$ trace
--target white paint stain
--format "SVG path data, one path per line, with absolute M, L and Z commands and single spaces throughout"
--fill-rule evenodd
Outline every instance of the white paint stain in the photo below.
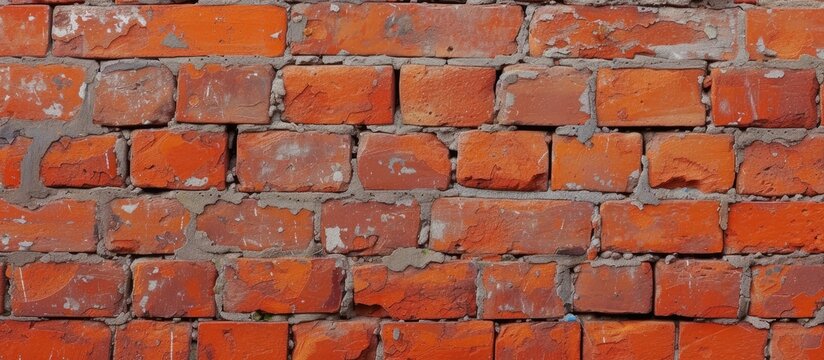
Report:
M 129 214 L 131 214 L 137 209 L 139 205 L 137 204 L 128 204 L 126 205 L 121 206 L 121 207 L 122 210 Z
M 345 249 L 346 247 L 342 240 L 340 235 L 341 231 L 340 227 L 333 227 L 329 228 L 325 228 L 325 233 L 326 241 L 325 248 L 327 252 L 331 252 L 338 248 Z
M 187 186 L 195 186 L 197 187 L 205 185 L 208 181 L 208 177 L 199 178 L 195 177 L 191 177 L 186 180 L 184 184 Z
M 50 107 L 43 109 L 43 112 L 47 115 L 53 117 L 58 117 L 62 116 L 63 112 L 63 104 L 53 103 Z
M 764 76 L 766 78 L 774 79 L 781 78 L 785 75 L 784 71 L 776 69 L 775 69 L 766 73 Z
M 432 239 L 436 239 L 440 240 L 443 239 L 446 226 L 446 223 L 445 223 L 441 221 L 434 220 L 431 224 L 430 231 L 430 235 Z

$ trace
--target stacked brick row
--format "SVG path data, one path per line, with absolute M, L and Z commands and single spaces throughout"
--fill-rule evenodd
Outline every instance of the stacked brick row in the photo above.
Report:
M 644 0 L 616 7 L 593 6 L 602 1 L 575 0 L 569 5 L 528 3 L 472 4 L 381 3 L 173 4 L 139 5 L 133 0 L 81 5 L 70 1 L 9 0 L 0 14 L 0 358 L 155 359 L 764 359 L 818 359 L 824 357 L 824 141 L 822 98 L 824 74 L 824 7 L 769 0 L 691 4 L 682 0 Z

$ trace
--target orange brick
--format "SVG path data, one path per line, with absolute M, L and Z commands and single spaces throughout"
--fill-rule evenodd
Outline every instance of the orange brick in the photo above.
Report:
M 22 173 L 22 163 L 32 141 L 30 138 L 19 136 L 13 139 L 9 142 L 4 144 L 0 144 L 0 189 L 12 189 L 17 188 L 21 185 Z
M 523 262 L 499 262 L 490 264 L 482 269 L 481 283 L 483 287 L 481 300 L 482 304 L 479 312 L 480 318 L 489 319 L 554 318 L 562 316 L 565 312 L 564 302 L 557 293 L 555 279 L 557 271 L 555 263 L 541 264 L 530 264 Z
M 26 251 L 47 252 L 59 251 L 66 252 L 96 252 L 97 238 L 95 228 L 95 217 L 96 203 L 92 201 L 82 201 L 67 199 L 62 199 L 47 203 L 33 210 L 15 205 L 0 199 L 0 252 Z
M 36 322 L 4 320 L 0 322 L 0 358 L 9 359 L 48 359 L 49 357 L 63 359 L 81 359 L 100 360 L 109 359 L 111 355 L 110 345 L 112 337 L 109 327 L 102 322 L 57 320 Z
M 190 221 L 190 215 L 183 205 L 176 200 L 156 197 L 137 197 L 131 198 L 116 199 L 109 203 L 109 211 L 102 215 L 106 230 L 104 237 L 106 248 L 115 253 L 138 254 L 171 254 L 185 245 L 187 239 L 184 232 Z
M 414 323 L 404 323 L 392 322 L 383 324 L 381 328 L 381 336 L 384 346 L 384 359 L 389 360 L 412 359 L 466 359 L 489 360 L 493 359 L 494 335 L 494 323 L 487 321 L 464 321 L 462 322 Z
M 127 270 L 125 265 L 112 261 L 104 260 L 99 263 L 50 263 L 40 262 L 30 263 L 23 266 L 9 266 L 6 276 L 10 279 L 11 307 L 12 314 L 16 316 L 49 317 L 115 317 L 125 310 L 127 279 Z
M 49 43 L 50 9 L 47 5 L 21 5 L 19 6 L 6 6 L 0 7 L 0 34 L 4 34 L 0 41 L 0 56 L 25 56 L 44 57 L 47 52 Z
M 189 355 L 192 329 L 190 323 L 177 323 L 141 320 L 134 320 L 117 328 L 115 336 L 114 359 L 165 359 L 168 355 L 168 359 L 187 359 Z
M 583 359 L 600 360 L 669 359 L 674 359 L 675 345 L 675 326 L 673 322 L 652 320 L 636 321 L 606 321 L 594 320 L 592 321 L 584 321 L 583 326 L 584 333 L 583 338 Z
M 217 275 L 217 271 L 211 261 L 163 260 L 146 260 L 134 262 L 132 266 L 133 279 L 132 294 L 132 311 L 136 317 L 155 317 L 164 318 L 187 317 L 213 317 L 217 313 L 214 298 L 214 288 Z
M 744 202 L 730 204 L 726 232 L 725 253 L 789 253 L 800 250 L 809 253 L 819 253 L 824 252 L 824 204 L 811 202 Z
M 534 191 L 546 191 L 548 186 L 549 168 L 549 152 L 544 133 L 531 131 L 506 131 L 500 132 L 470 131 L 461 133 L 458 138 L 457 179 L 459 184 L 468 187 L 499 190 Z
M 0 104 L 0 120 L 5 118 L 36 121 L 49 120 L 67 121 L 72 119 L 79 113 L 85 97 L 86 78 L 86 70 L 82 67 L 73 65 L 51 64 L 30 65 L 26 64 L 8 64 L 0 64 L 0 99 L 4 99 Z
M 815 316 L 824 298 L 824 266 L 820 265 L 789 264 L 791 265 L 764 265 L 754 266 L 752 270 L 752 281 L 749 311 L 750 315 L 767 318 L 806 318 Z
M 234 204 L 222 201 L 206 206 L 204 212 L 197 217 L 197 231 L 203 231 L 206 235 L 215 245 L 235 248 L 246 251 L 260 251 L 270 249 L 276 249 L 280 251 L 302 251 L 308 248 L 313 239 L 313 215 L 312 211 L 305 209 L 294 211 L 286 208 L 272 207 L 260 207 L 254 199 L 245 199 L 238 204 Z
M 796 59 L 806 55 L 820 58 L 824 58 L 824 18 L 824 9 L 756 9 L 746 11 L 746 34 L 747 50 L 752 60 L 761 60 L 769 58 L 790 59 Z
M 608 313 L 635 313 L 644 314 L 652 312 L 653 286 L 653 271 L 649 263 L 644 262 L 637 266 L 614 267 L 610 266 L 593 266 L 589 264 L 583 264 L 575 269 L 574 278 L 574 292 L 573 307 L 576 311 Z
M 140 6 L 64 6 L 55 8 L 52 31 L 53 55 L 58 56 L 93 58 L 169 57 L 212 55 L 243 55 L 280 56 L 284 53 L 286 33 L 286 9 L 280 6 L 260 5 L 235 5 L 217 6 L 183 5 L 170 6 L 160 5 Z
M 0 293 L 3 296 L 0 296 L 0 316 L 6 312 L 5 307 L 5 297 L 7 285 L 7 280 L 5 275 L 6 269 L 6 264 L 1 262 L 0 263 Z
M 594 135 L 587 144 L 583 144 L 574 137 L 553 135 L 552 140 L 552 150 L 551 189 L 556 190 L 586 190 L 608 192 L 631 192 L 637 183 L 640 172 L 643 143 L 641 135 L 637 133 L 600 133 Z
M 282 70 L 283 82 L 285 90 L 283 118 L 287 121 L 298 123 L 313 124 L 388 125 L 393 123 L 395 98 L 395 84 L 393 68 L 389 66 L 287 66 Z
M 541 254 L 554 254 L 583 255 L 590 244 L 594 207 L 591 203 L 554 200 L 521 200 L 499 199 L 449 198 L 443 198 L 434 200 L 431 211 L 430 246 L 433 250 L 455 254 L 494 255 L 510 253 L 522 255 Z
M 270 122 L 269 113 L 271 90 L 275 74 L 274 69 L 268 65 L 233 65 L 207 64 L 201 67 L 190 64 L 182 64 L 178 73 L 178 90 L 176 114 L 176 121 L 187 123 L 250 124 L 266 124 Z
M 631 126 L 681 126 L 686 127 L 705 125 L 705 108 L 701 101 L 702 94 L 701 81 L 705 71 L 696 69 L 680 70 L 634 69 L 614 69 L 605 68 L 598 70 L 596 96 L 598 125 L 622 127 Z
M 223 307 L 225 311 L 247 313 L 261 311 L 274 314 L 321 313 L 337 313 L 341 306 L 344 272 L 332 258 L 303 259 L 299 258 L 280 258 L 278 259 L 238 259 L 226 266 L 224 270 L 225 284 L 223 290 Z
M 379 323 L 377 319 L 364 319 L 362 320 L 340 321 L 318 321 L 296 324 L 292 328 L 295 340 L 295 344 L 292 356 L 292 360 L 333 359 L 375 359 L 378 343 L 377 335 Z
M 319 4 L 299 4 L 291 8 L 291 26 L 300 30 L 299 38 L 291 42 L 292 53 L 298 55 L 383 55 L 407 57 L 489 57 L 514 54 L 517 49 L 516 37 L 523 21 L 523 11 L 519 5 L 467 5 L 384 3 L 365 3 L 361 4 L 337 3 L 333 6 Z
M 287 360 L 289 336 L 287 323 L 256 323 L 208 321 L 200 323 L 198 327 L 198 350 L 197 355 L 199 360 L 215 360 L 239 358 L 246 360 Z
M 733 136 L 725 134 L 672 133 L 657 133 L 650 138 L 646 146 L 646 153 L 649 163 L 649 182 L 652 187 L 673 189 L 684 188 L 690 188 L 699 190 L 703 192 L 726 192 L 732 187 L 735 177 L 735 155 L 733 149 Z
M 164 66 L 147 66 L 135 69 L 119 70 L 115 67 L 103 69 L 94 88 L 94 98 L 93 119 L 94 123 L 106 126 L 126 126 L 159 125 L 168 123 L 174 115 L 175 103 L 174 104 L 175 78 L 171 71 Z
M 679 326 L 679 357 L 685 359 L 725 359 L 760 360 L 764 358 L 764 349 L 767 344 L 768 331 L 764 330 L 759 330 L 746 323 L 730 324 L 731 325 L 713 323 L 681 322 Z
M 736 10 L 659 8 L 654 11 L 634 6 L 602 7 L 553 5 L 538 8 L 533 15 L 529 35 L 530 55 L 535 56 L 612 59 L 617 58 L 633 58 L 637 56 L 652 56 L 680 60 L 685 59 L 730 60 L 735 57 L 738 46 L 737 41 L 738 33 L 737 22 L 740 12 Z
M 689 317 L 706 318 L 738 318 L 739 296 L 743 274 L 743 270 L 721 260 L 676 260 L 668 264 L 662 261 L 656 262 L 655 273 L 655 315 L 662 316 L 676 315 Z
M 358 145 L 358 176 L 364 188 L 371 190 L 378 190 L 447 189 L 451 180 L 451 165 L 448 148 L 433 134 L 419 133 L 401 135 L 374 133 L 362 133 Z
M 411 199 L 407 202 L 401 202 L 390 204 L 372 201 L 366 202 L 356 202 L 336 200 L 330 200 L 323 203 L 321 215 L 321 241 L 327 253 L 334 253 L 347 254 L 353 256 L 388 255 L 398 248 L 416 248 L 421 227 L 421 208 L 417 201 Z
M 239 181 L 238 190 L 248 192 L 273 191 L 300 192 L 341 192 L 347 190 L 351 175 L 351 138 L 347 135 L 313 132 L 268 131 L 240 133 L 237 140 L 237 174 Z
M 118 136 L 114 134 L 91 136 L 75 138 L 63 137 L 50 145 L 40 163 L 40 175 L 45 186 L 54 187 L 72 187 L 85 188 L 111 186 L 116 187 L 122 187 L 125 183 L 120 170 L 120 163 L 117 153 L 118 144 L 120 140 Z
M 476 312 L 476 287 L 475 280 L 477 272 L 476 265 L 469 262 L 461 261 L 441 264 L 429 264 L 424 269 L 408 268 L 400 272 L 391 271 L 386 265 L 373 264 L 356 266 L 353 271 L 354 281 L 354 303 L 358 312 L 370 316 L 387 316 L 397 319 L 406 320 L 429 319 L 455 319 L 467 316 L 474 316 Z
M 771 335 L 769 353 L 770 359 L 775 360 L 812 360 L 824 357 L 824 326 L 805 327 L 801 324 L 791 323 L 773 323 L 771 330 Z
M 719 203 L 715 201 L 672 200 L 664 201 L 657 205 L 644 205 L 642 210 L 629 201 L 607 201 L 601 205 L 602 231 L 602 250 L 636 253 L 672 253 L 691 254 L 720 253 L 723 248 L 723 240 L 722 231 L 719 225 Z
M 713 125 L 722 126 L 784 128 L 811 128 L 816 126 L 818 121 L 816 99 L 819 85 L 814 70 L 795 70 L 748 68 L 716 69 L 711 72 L 712 84 L 711 92 Z
M 532 323 L 512 323 L 502 324 L 495 343 L 495 359 L 524 360 L 579 360 L 581 355 L 581 331 L 579 322 L 534 322 Z
M 453 66 L 403 65 L 400 72 L 399 88 L 400 108 L 404 124 L 423 126 L 441 126 L 474 127 L 492 122 L 494 111 L 496 73 L 494 68 Z
M 224 190 L 227 165 L 227 134 L 222 132 L 179 131 L 163 129 L 159 130 L 138 130 L 131 133 L 131 155 L 130 164 L 132 184 L 138 187 L 189 190 L 204 190 L 214 187 L 220 190 Z
M 588 70 L 578 70 L 571 67 L 549 67 L 537 65 L 518 64 L 505 67 L 501 76 L 497 91 L 497 102 L 500 109 L 497 118 L 498 123 L 510 125 L 545 126 L 576 125 L 583 125 L 590 117 L 591 108 L 589 80 L 593 74 Z M 548 108 L 553 110 L 551 114 L 546 113 Z
M 743 152 L 743 160 L 740 165 L 736 186 L 738 193 L 768 196 L 775 196 L 799 194 L 812 195 L 824 193 L 824 167 L 820 164 L 824 156 L 824 136 L 816 135 L 810 135 L 801 141 L 789 146 L 776 142 L 768 143 L 757 141 L 745 148 Z

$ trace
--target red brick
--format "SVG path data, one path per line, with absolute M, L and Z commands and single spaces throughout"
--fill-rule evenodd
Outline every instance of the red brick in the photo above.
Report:
M 453 66 L 403 65 L 400 72 L 399 88 L 400 108 L 404 124 L 423 126 L 441 126 L 474 127 L 492 122 L 494 111 L 496 73 L 494 68 Z
M 120 163 L 117 153 L 119 138 L 114 134 L 72 138 L 64 136 L 50 145 L 40 163 L 40 175 L 45 186 L 54 187 L 72 187 L 85 188 L 110 186 L 115 187 L 122 187 L 125 183 L 120 171 Z
M 476 312 L 476 286 L 475 281 L 477 270 L 473 263 L 461 261 L 442 264 L 429 264 L 424 269 L 408 268 L 401 272 L 396 272 L 383 265 L 359 265 L 354 268 L 354 300 L 357 311 L 364 314 L 386 316 L 403 320 L 432 319 L 455 319 L 467 316 L 474 316 Z
M 6 276 L 11 280 L 10 290 L 12 314 L 16 316 L 49 317 L 114 317 L 125 310 L 126 290 L 128 276 L 126 266 L 118 262 L 104 260 L 98 263 L 46 263 L 40 262 L 30 263 L 23 266 L 9 266 Z
M 706 110 L 701 101 L 702 94 L 701 81 L 705 71 L 696 69 L 678 70 L 643 69 L 614 69 L 605 68 L 598 70 L 596 96 L 598 125 L 622 127 L 635 126 L 680 126 L 684 127 L 703 126 L 705 122 Z
M 0 42 L 0 56 L 25 56 L 44 57 L 47 52 L 49 43 L 50 9 L 47 5 L 36 5 L 22 6 L 3 6 L 0 10 L 0 34 L 4 35 Z
M 718 260 L 676 260 L 668 264 L 662 261 L 656 262 L 655 275 L 655 314 L 659 316 L 677 315 L 681 316 L 703 318 L 737 318 L 739 307 L 739 296 L 743 271 L 724 261 Z
M 557 293 L 555 279 L 557 271 L 555 263 L 541 264 L 530 264 L 522 262 L 501 262 L 490 264 L 482 269 L 482 276 L 481 280 L 483 288 L 481 301 L 480 318 L 487 319 L 553 318 L 562 316 L 565 312 L 564 302 Z
M 101 360 L 109 359 L 111 355 L 110 345 L 112 336 L 109 327 L 102 322 L 57 320 L 36 322 L 4 320 L 0 322 L 0 358 L 7 359 L 47 359 L 51 357 L 57 359 L 78 359 Z
M 509 125 L 546 126 L 575 125 L 581 125 L 590 119 L 590 91 L 589 80 L 593 74 L 588 70 L 579 70 L 569 67 L 550 67 L 537 65 L 515 64 L 504 68 L 497 90 L 497 102 L 500 109 L 497 118 L 498 123 Z M 552 114 L 548 117 L 547 108 L 552 109 Z
M 430 189 L 444 190 L 448 188 L 451 178 L 451 165 L 448 148 L 433 134 L 423 133 L 416 133 L 404 135 L 373 133 L 362 133 L 358 145 L 358 176 L 364 188 L 371 190 L 397 190 Z
M 116 199 L 109 203 L 109 211 L 105 213 L 103 223 L 106 227 L 104 240 L 107 249 L 115 253 L 138 254 L 171 254 L 185 245 L 187 239 L 184 232 L 190 221 L 190 215 L 180 202 L 171 199 L 152 197 L 138 197 L 130 198 Z
M 104 68 L 98 76 L 98 81 L 94 88 L 94 107 L 92 116 L 94 123 L 106 126 L 125 126 L 160 125 L 168 123 L 173 116 L 175 107 L 174 102 L 175 80 L 174 76 L 170 70 L 164 66 L 147 66 L 136 69 L 118 70 L 114 67 L 109 69 Z
M 679 356 L 683 359 L 724 359 L 757 360 L 764 359 L 764 349 L 767 343 L 768 332 L 764 330 L 759 330 L 746 323 L 730 324 L 731 325 L 712 323 L 682 322 L 679 325 Z
M 136 317 L 157 317 L 164 318 L 187 317 L 213 317 L 216 313 L 214 287 L 217 276 L 217 272 L 211 261 L 161 260 L 136 261 L 132 265 L 133 278 L 132 295 L 132 311 Z
M 593 136 L 587 144 L 583 144 L 574 137 L 553 135 L 552 142 L 552 168 L 551 189 L 556 190 L 586 190 L 608 192 L 631 192 L 637 183 L 640 172 L 643 143 L 641 135 L 637 133 L 601 133 Z
M 296 211 L 285 208 L 258 206 L 257 201 L 252 199 L 245 199 L 238 204 L 234 204 L 222 201 L 206 206 L 204 212 L 197 217 L 197 231 L 203 231 L 213 244 L 235 248 L 246 251 L 260 251 L 270 249 L 276 249 L 280 251 L 302 251 L 308 248 L 313 239 L 313 214 L 311 210 L 301 209 Z
M 0 263 L 0 315 L 5 314 L 5 297 L 7 285 L 6 286 L 7 280 L 5 276 L 6 269 L 6 265 L 4 263 Z
M 283 118 L 287 121 L 298 123 L 327 125 L 336 124 L 365 125 L 389 125 L 393 123 L 395 98 L 395 82 L 393 68 L 389 66 L 288 66 L 283 69 L 283 82 L 285 90 Z
M 646 146 L 646 153 L 649 163 L 649 182 L 652 187 L 673 189 L 684 188 L 690 188 L 699 190 L 703 192 L 726 192 L 732 187 L 735 177 L 735 155 L 733 151 L 733 136 L 725 134 L 673 133 L 657 133 L 650 138 Z
M 377 335 L 379 323 L 377 319 L 364 319 L 362 320 L 340 321 L 319 321 L 297 324 L 292 327 L 295 344 L 292 356 L 292 360 L 333 359 L 374 359 L 376 354 L 378 342 Z
M 674 359 L 675 345 L 675 326 L 673 322 L 652 320 L 636 321 L 606 321 L 595 320 L 591 321 L 584 321 L 583 326 L 584 333 L 583 338 L 583 359 L 597 360 Z
M 300 192 L 341 192 L 347 190 L 351 175 L 351 138 L 347 135 L 313 132 L 268 131 L 270 132 L 252 132 L 239 134 L 237 142 L 237 175 L 240 182 L 238 190 L 248 192 L 273 191 Z
M 333 5 L 320 4 L 299 4 L 291 8 L 292 25 L 303 31 L 300 37 L 291 43 L 292 53 L 298 55 L 383 55 L 409 57 L 488 57 L 514 54 L 517 49 L 516 37 L 523 21 L 523 12 L 520 6 L 510 5 L 491 5 L 487 6 L 467 5 L 382 3 L 368 3 L 360 4 L 338 3 Z
M 746 12 L 746 34 L 747 50 L 751 59 L 762 60 L 767 58 L 796 59 L 806 55 L 820 58 L 824 58 L 824 18 L 824 9 L 751 9 Z
M 589 264 L 583 264 L 575 269 L 574 280 L 574 292 L 573 307 L 575 311 L 607 313 L 633 313 L 644 314 L 652 312 L 653 286 L 653 271 L 649 263 L 644 262 L 637 266 L 625 266 L 621 267 L 605 266 L 593 266 Z
M 40 121 L 45 120 L 54 120 L 67 121 L 73 119 L 80 110 L 85 97 L 86 77 L 86 70 L 80 66 L 56 64 L 40 64 L 36 65 L 0 63 L 0 99 L 4 99 L 0 104 L 0 119 L 8 118 L 13 119 Z
M 789 146 L 776 142 L 768 143 L 757 141 L 746 147 L 743 152 L 743 160 L 740 165 L 736 186 L 738 193 L 768 196 L 776 196 L 797 194 L 812 195 L 824 193 L 824 147 L 824 136 L 810 135 L 797 143 Z
M 70 252 L 96 252 L 97 240 L 95 225 L 95 213 L 96 203 L 92 201 L 82 201 L 67 199 L 62 199 L 47 203 L 34 210 L 22 207 L 0 200 L 0 252 L 24 251 L 49 252 L 55 251 Z
M 258 311 L 275 314 L 320 313 L 336 313 L 340 308 L 342 297 L 344 273 L 333 258 L 302 259 L 298 258 L 281 258 L 277 259 L 238 259 L 225 267 L 224 276 L 226 280 L 223 290 L 223 310 L 230 312 L 239 312 L 248 313 Z
M 416 248 L 421 227 L 421 208 L 417 201 L 409 199 L 407 203 L 402 201 L 394 204 L 388 204 L 374 201 L 364 202 L 353 202 L 337 200 L 329 200 L 323 204 L 321 216 L 321 241 L 327 253 L 336 253 L 361 256 L 380 255 L 388 255 L 397 248 Z
M 713 123 L 718 126 L 785 128 L 811 128 L 816 126 L 818 121 L 816 98 L 819 86 L 814 70 L 796 70 L 745 68 L 721 69 L 712 69 L 712 86 L 711 90 Z
M 754 316 L 769 318 L 805 318 L 814 316 L 824 300 L 824 265 L 818 265 L 792 264 L 788 265 L 759 265 L 752 268 L 752 279 L 749 313 Z
M 494 323 L 486 321 L 464 321 L 462 322 L 413 323 L 401 323 L 393 322 L 383 324 L 381 328 L 381 336 L 384 348 L 384 359 L 389 360 L 412 359 L 458 359 L 489 360 L 493 359 L 494 335 Z
M 7 143 L 0 145 L 0 189 L 12 189 L 17 188 L 21 185 L 22 173 L 22 163 L 32 141 L 30 138 L 19 136 Z
M 771 330 L 771 335 L 769 353 L 770 359 L 775 360 L 812 360 L 824 357 L 824 326 L 805 327 L 801 324 L 791 323 L 773 323 Z
M 57 56 L 92 58 L 168 57 L 211 55 L 242 55 L 281 56 L 285 50 L 286 9 L 279 6 L 236 5 L 218 6 L 183 5 L 170 6 L 158 5 L 141 6 L 119 6 L 115 7 L 85 6 L 55 7 L 52 32 L 53 54 Z
M 520 255 L 549 254 L 583 255 L 590 244 L 594 207 L 591 203 L 556 200 L 520 200 L 498 199 L 448 198 L 434 200 L 431 211 L 430 246 L 433 250 L 455 254 L 489 255 L 510 253 Z
M 189 356 L 192 330 L 190 323 L 178 323 L 138 320 L 134 320 L 117 328 L 115 336 L 114 359 L 187 359 Z
M 270 65 L 231 65 L 209 64 L 198 67 L 192 64 L 181 64 L 178 75 L 178 91 L 176 113 L 176 120 L 186 123 L 251 124 L 266 124 L 270 122 L 269 113 L 271 89 L 276 72 Z
M 717 201 L 683 200 L 662 201 L 659 205 L 645 205 L 640 209 L 630 201 L 607 201 L 601 205 L 602 232 L 601 230 L 602 250 L 635 253 L 672 253 L 691 254 L 720 253 L 723 248 L 723 240 L 722 231 L 719 225 L 719 213 L 720 205 Z
M 569 6 L 553 6 L 538 7 L 532 18 L 529 37 L 530 55 L 535 56 L 612 59 L 617 58 L 633 58 L 637 56 L 652 56 L 680 60 L 684 59 L 729 60 L 734 59 L 738 47 L 737 40 L 738 35 L 737 22 L 740 12 L 736 10 L 661 8 L 650 11 L 645 8 L 631 6 L 609 7 Z
M 227 165 L 227 134 L 222 132 L 179 131 L 165 130 L 138 130 L 131 133 L 131 181 L 135 186 L 145 188 L 158 188 L 188 190 L 204 190 L 214 187 L 220 190 L 224 190 Z
M 287 360 L 289 336 L 287 323 L 254 323 L 232 322 L 210 322 L 200 322 L 198 329 L 198 359 L 205 360 L 237 359 L 252 360 Z
M 581 329 L 579 322 L 536 322 L 534 323 L 512 323 L 502 324 L 495 343 L 495 359 L 524 360 L 579 360 L 581 355 Z
M 730 204 L 727 225 L 725 245 L 725 253 L 789 253 L 800 250 L 809 253 L 819 253 L 824 252 L 824 204 L 811 202 L 743 202 Z
M 534 191 L 544 191 L 548 189 L 549 167 L 549 152 L 544 133 L 531 131 L 507 131 L 499 132 L 471 131 L 461 133 L 458 138 L 457 180 L 459 184 L 468 187 L 499 190 Z

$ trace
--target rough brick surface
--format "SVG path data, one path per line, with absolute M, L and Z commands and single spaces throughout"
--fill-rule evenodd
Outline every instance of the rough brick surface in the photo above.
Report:
M 480 317 L 486 319 L 548 318 L 559 317 L 564 314 L 563 301 L 557 293 L 555 281 L 557 271 L 555 264 L 530 264 L 514 262 L 492 263 L 482 269 L 482 293 Z
M 107 126 L 132 126 L 166 124 L 170 121 L 174 114 L 175 104 L 174 100 L 175 88 L 175 78 L 171 71 L 164 66 L 148 66 L 131 70 L 105 70 L 99 74 L 99 79 L 94 88 L 94 98 L 93 119 L 96 124 Z
M 578 322 L 563 322 L 559 323 L 545 322 L 537 322 L 535 323 L 511 323 L 502 325 L 496 338 L 495 347 L 495 359 L 503 359 L 524 360 L 528 359 L 545 360 L 576 360 L 581 358 L 581 328 Z
M 492 121 L 494 109 L 494 96 L 495 72 L 494 68 L 476 67 L 442 66 L 405 65 L 400 70 L 399 88 L 400 108 L 404 124 L 423 126 L 442 126 L 475 127 Z
M 674 359 L 675 335 L 675 324 L 667 321 L 583 321 L 583 359 L 604 360 L 657 359 Z
M 367 256 L 372 255 L 388 255 L 394 250 L 400 248 L 416 248 L 419 236 L 421 220 L 421 209 L 419 204 L 413 200 L 391 204 L 375 202 L 345 202 L 332 200 L 323 203 L 321 218 L 321 241 L 326 252 Z
M 56 64 L 42 64 L 38 66 L 14 63 L 0 64 L 0 100 L 0 120 L 5 118 L 37 121 L 48 120 L 68 121 L 74 118 L 80 110 L 86 95 L 86 76 L 85 69 L 79 66 Z
M 458 140 L 457 180 L 459 184 L 468 187 L 497 190 L 538 191 L 546 190 L 548 186 L 549 168 L 549 150 L 543 133 L 534 131 L 500 132 L 473 131 L 462 133 Z
M 243 124 L 269 124 L 269 101 L 272 84 L 275 74 L 272 67 L 263 65 L 227 66 L 216 64 L 208 64 L 200 68 L 190 64 L 185 64 L 179 69 L 178 78 L 176 118 L 179 122 L 198 123 Z
M 653 288 L 653 275 L 652 266 L 646 262 L 636 266 L 615 267 L 605 266 L 594 267 L 586 263 L 575 269 L 574 282 L 574 292 L 573 307 L 576 311 L 610 313 L 648 313 L 652 310 Z
M 631 192 L 636 185 L 640 174 L 641 156 L 643 151 L 642 136 L 636 132 L 626 134 L 595 134 L 588 144 L 582 144 L 576 138 L 554 135 L 552 139 L 551 175 L 551 189 L 556 190 L 584 190 L 608 192 Z
M 211 317 L 215 315 L 216 309 L 214 298 L 214 286 L 217 275 L 214 264 L 208 261 L 158 260 L 156 261 L 142 261 L 133 263 L 132 268 L 133 283 L 132 288 L 132 309 L 135 315 L 141 317 L 157 317 L 162 318 L 185 317 Z
M 95 228 L 95 217 L 96 203 L 92 201 L 83 201 L 64 199 L 44 204 L 35 210 L 22 207 L 0 200 L 0 248 L 1 252 L 24 251 L 49 252 L 54 251 L 77 252 L 94 252 L 97 244 Z
M 519 65 L 506 66 L 501 74 L 497 92 L 497 103 L 499 107 L 497 121 L 502 124 L 537 126 L 582 125 L 590 118 L 591 109 L 589 80 L 593 74 L 587 70 L 580 70 L 569 67 L 549 67 L 533 65 Z M 553 113 L 547 115 L 546 108 L 551 108 Z
M 186 359 L 190 354 L 191 324 L 141 320 L 135 320 L 116 329 L 114 341 L 114 359 L 135 359 L 139 358 L 146 359 L 166 359 Z
M 773 202 L 743 202 L 730 205 L 726 233 L 725 252 L 730 253 L 788 253 L 799 250 L 811 253 L 817 253 L 824 252 L 824 204 L 811 202 L 795 202 L 791 203 Z
M 240 358 L 248 360 L 286 360 L 289 340 L 288 323 L 259 323 L 237 322 L 222 322 L 214 321 L 200 323 L 198 329 L 198 344 L 197 353 L 198 359 L 209 360 L 215 360 L 231 358 Z
M 743 274 L 743 270 L 735 267 L 727 262 L 712 260 L 678 260 L 671 263 L 660 262 L 656 263 L 655 272 L 655 314 L 663 316 L 674 315 L 702 318 L 736 318 L 739 310 L 739 296 Z
M 338 321 L 318 321 L 299 324 L 292 327 L 295 339 L 295 345 L 292 359 L 297 360 L 326 359 L 371 359 L 375 357 L 378 346 L 377 341 L 377 334 L 379 326 L 378 321 L 366 319 L 368 320 Z
M 824 327 L 820 326 L 810 327 L 805 327 L 801 324 L 787 323 L 777 323 L 771 326 L 771 335 L 769 353 L 771 359 L 783 360 L 796 359 L 806 359 L 811 360 L 824 356 Z
M 180 202 L 172 199 L 149 197 L 130 198 L 116 199 L 109 203 L 104 222 L 105 232 L 104 237 L 106 249 L 116 253 L 143 254 L 171 254 L 186 244 L 185 230 L 190 221 L 190 215 Z
M 202 214 L 197 217 L 197 230 L 203 232 L 213 244 L 220 246 L 235 247 L 241 250 L 256 251 L 275 249 L 282 251 L 301 251 L 306 250 L 313 238 L 313 213 L 306 209 L 293 210 L 275 207 L 261 207 L 253 199 L 246 199 L 237 204 L 222 202 L 206 206 Z
M 824 136 L 816 135 L 811 135 L 796 144 L 786 145 L 776 142 L 769 143 L 758 141 L 746 147 L 743 152 L 736 187 L 739 193 L 767 196 L 774 196 L 798 194 L 813 195 L 824 193 L 824 148 Z
M 360 138 L 357 157 L 358 161 L 358 176 L 364 188 L 372 190 L 397 190 L 430 189 L 444 190 L 450 185 L 452 165 L 450 161 L 448 148 L 433 134 L 419 134 L 397 135 L 374 133 L 363 133 Z
M 646 153 L 649 163 L 649 182 L 651 187 L 674 189 L 683 188 L 696 189 L 703 192 L 726 192 L 732 187 L 735 177 L 735 154 L 733 150 L 734 140 L 732 136 L 724 135 L 665 133 L 657 133 L 646 143 Z
M 124 178 L 120 173 L 120 163 L 116 149 L 119 139 L 113 135 L 103 135 L 78 138 L 62 137 L 48 148 L 41 161 L 40 175 L 45 186 L 54 187 L 77 187 L 84 188 L 113 186 L 119 187 L 124 185 Z
M 464 322 L 415 323 L 386 323 L 381 326 L 381 335 L 384 340 L 384 359 L 390 360 L 428 358 L 447 359 L 493 359 L 494 336 L 493 323 L 486 321 L 466 321 Z
M 31 5 L 29 6 L 3 6 L 0 10 L 0 32 L 4 37 L 0 42 L 0 56 L 30 56 L 43 57 L 47 53 L 49 41 L 50 9 L 45 5 Z
M 748 324 L 744 323 L 730 325 L 711 323 L 681 322 L 679 328 L 679 355 L 684 358 L 720 358 L 748 360 L 759 360 L 764 358 L 764 348 L 767 342 L 768 331 L 760 330 Z
M 814 265 L 792 264 L 790 265 L 765 265 L 753 267 L 752 271 L 751 302 L 749 311 L 751 315 L 767 318 L 800 318 L 813 317 L 824 300 L 824 265 Z
M 34 322 L 25 321 L 1 320 L 0 325 L 0 358 L 42 358 L 46 359 L 50 356 L 54 358 L 107 359 L 111 356 L 110 344 L 112 339 L 111 329 L 103 323 L 88 321 L 73 321 L 61 320 Z
M 795 59 L 806 55 L 820 58 L 824 57 L 821 50 L 824 46 L 824 41 L 820 35 L 824 32 L 824 19 L 821 15 L 824 10 L 818 9 L 752 9 L 746 12 L 746 22 L 747 30 L 746 34 L 747 50 L 751 59 L 766 59 L 770 58 Z
M 131 143 L 132 147 L 130 163 L 131 182 L 137 187 L 191 190 L 204 190 L 212 187 L 222 190 L 225 186 L 225 176 L 227 164 L 227 133 L 210 132 L 153 130 L 142 130 L 132 133 Z
M 0 188 L 7 189 L 12 189 L 17 188 L 21 185 L 22 167 L 22 163 L 29 148 L 33 140 L 23 136 L 15 138 L 6 144 L 0 144 Z

